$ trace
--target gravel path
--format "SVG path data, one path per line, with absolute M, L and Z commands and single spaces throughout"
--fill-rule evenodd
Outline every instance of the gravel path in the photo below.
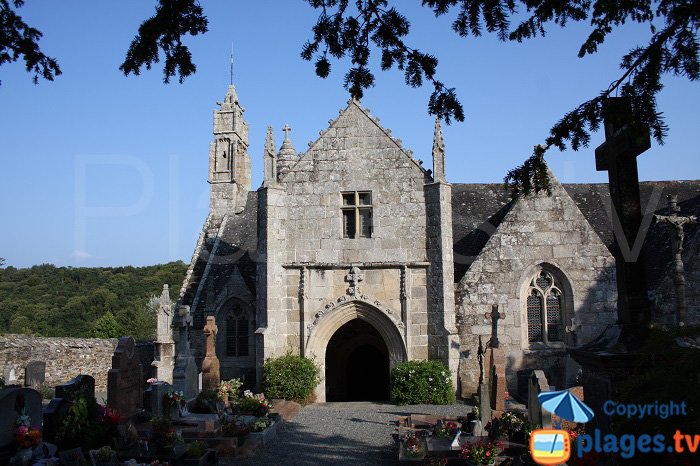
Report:
M 470 407 L 462 404 L 443 406 L 422 405 L 408 406 L 398 406 L 386 403 L 350 402 L 317 404 L 303 407 L 293 420 L 282 425 L 274 442 L 270 445 L 258 448 L 254 455 L 247 458 L 239 457 L 222 460 L 219 464 L 249 465 L 254 466 L 275 465 L 376 464 L 391 465 L 398 464 L 398 448 L 392 436 L 395 432 L 396 415 L 427 414 L 457 416 L 464 416 L 471 411 Z

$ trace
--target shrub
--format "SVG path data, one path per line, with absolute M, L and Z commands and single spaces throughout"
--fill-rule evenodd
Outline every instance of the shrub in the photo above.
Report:
M 444 363 L 437 361 L 407 361 L 396 365 L 391 371 L 392 391 L 392 397 L 399 405 L 410 404 L 449 404 L 454 402 L 454 390 L 449 369 Z
M 313 361 L 297 355 L 288 354 L 283 356 L 266 360 L 263 367 L 263 383 L 265 395 L 270 398 L 278 398 L 303 402 L 309 398 L 320 381 L 320 369 Z

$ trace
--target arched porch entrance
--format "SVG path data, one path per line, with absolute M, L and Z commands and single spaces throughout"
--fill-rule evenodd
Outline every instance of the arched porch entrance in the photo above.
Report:
M 359 319 L 355 319 L 341 326 L 332 337 L 328 343 L 326 351 L 326 401 L 387 401 L 389 397 L 389 355 L 386 345 L 378 331 L 367 322 Z
M 311 327 L 305 354 L 313 358 L 320 367 L 322 380 L 315 390 L 315 394 L 317 402 L 332 401 L 389 400 L 389 371 L 396 363 L 407 360 L 407 353 L 401 330 L 403 324 L 394 318 L 390 311 L 384 311 L 365 301 L 353 300 L 319 314 Z

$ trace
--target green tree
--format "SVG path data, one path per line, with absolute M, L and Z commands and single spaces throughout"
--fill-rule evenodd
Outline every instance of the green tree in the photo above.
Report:
M 448 16 L 452 18 L 452 30 L 461 37 L 480 36 L 484 31 L 496 34 L 499 40 L 520 42 L 546 34 L 547 28 L 553 24 L 563 27 L 572 22 L 590 21 L 591 29 L 579 48 L 578 57 L 595 53 L 611 32 L 628 21 L 649 25 L 650 35 L 647 44 L 632 47 L 620 60 L 621 71 L 610 86 L 564 115 L 551 129 L 545 143 L 536 145 L 532 154 L 522 165 L 510 171 L 503 180 L 515 195 L 551 189 L 543 156 L 552 146 L 564 151 L 568 144 L 574 150 L 589 145 L 591 132 L 598 131 L 603 119 L 603 101 L 613 93 L 631 98 L 637 125 L 648 126 L 659 143 L 663 142 L 667 128 L 657 107 L 656 96 L 663 87 L 662 75 L 684 76 L 695 82 L 700 76 L 700 10 L 697 0 L 497 0 L 421 0 L 422 6 L 431 9 L 435 17 Z M 407 43 L 411 22 L 400 10 L 406 3 L 393 0 L 305 0 L 319 15 L 312 31 L 312 39 L 302 46 L 301 57 L 315 63 L 316 74 L 323 78 L 331 73 L 331 62 L 350 58 L 350 67 L 345 74 L 344 87 L 356 98 L 362 97 L 364 90 L 374 85 L 374 73 L 369 65 L 373 52 L 380 55 L 380 70 L 388 70 L 395 66 L 403 72 L 406 84 L 413 87 L 429 84 L 434 88 L 428 102 L 428 112 L 449 124 L 451 120 L 464 121 L 465 113 L 456 91 L 438 79 L 436 57 Z M 197 0 L 157 0 L 155 14 L 143 22 L 130 45 L 120 68 L 125 75 L 138 75 L 143 67 L 149 69 L 164 56 L 163 76 L 166 83 L 176 75 L 180 82 L 197 71 L 189 49 L 183 42 L 186 38 L 207 32 L 208 20 Z M 26 25 L 14 11 L 23 5 L 23 0 L 13 0 L 14 9 L 7 0 L 0 0 L 0 64 L 23 57 L 28 70 L 49 80 L 60 73 L 57 63 L 39 50 L 38 41 L 42 33 Z
M 30 335 L 33 334 L 32 328 L 33 326 L 32 322 L 28 316 L 22 315 L 18 315 L 11 320 L 9 328 L 10 333 L 19 334 L 26 334 Z
M 121 326 L 111 312 L 106 312 L 93 323 L 92 336 L 96 338 L 119 338 L 122 334 Z

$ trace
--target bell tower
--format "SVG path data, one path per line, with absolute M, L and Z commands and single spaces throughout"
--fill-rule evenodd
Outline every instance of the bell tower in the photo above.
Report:
M 251 186 L 251 162 L 248 153 L 248 126 L 243 117 L 245 109 L 241 105 L 234 85 L 230 83 L 223 102 L 216 102 L 221 108 L 214 111 L 214 138 L 210 145 L 209 172 L 208 181 L 210 185 L 210 210 L 215 217 L 222 217 L 228 213 L 238 213 L 242 211 L 245 205 L 248 192 Z

